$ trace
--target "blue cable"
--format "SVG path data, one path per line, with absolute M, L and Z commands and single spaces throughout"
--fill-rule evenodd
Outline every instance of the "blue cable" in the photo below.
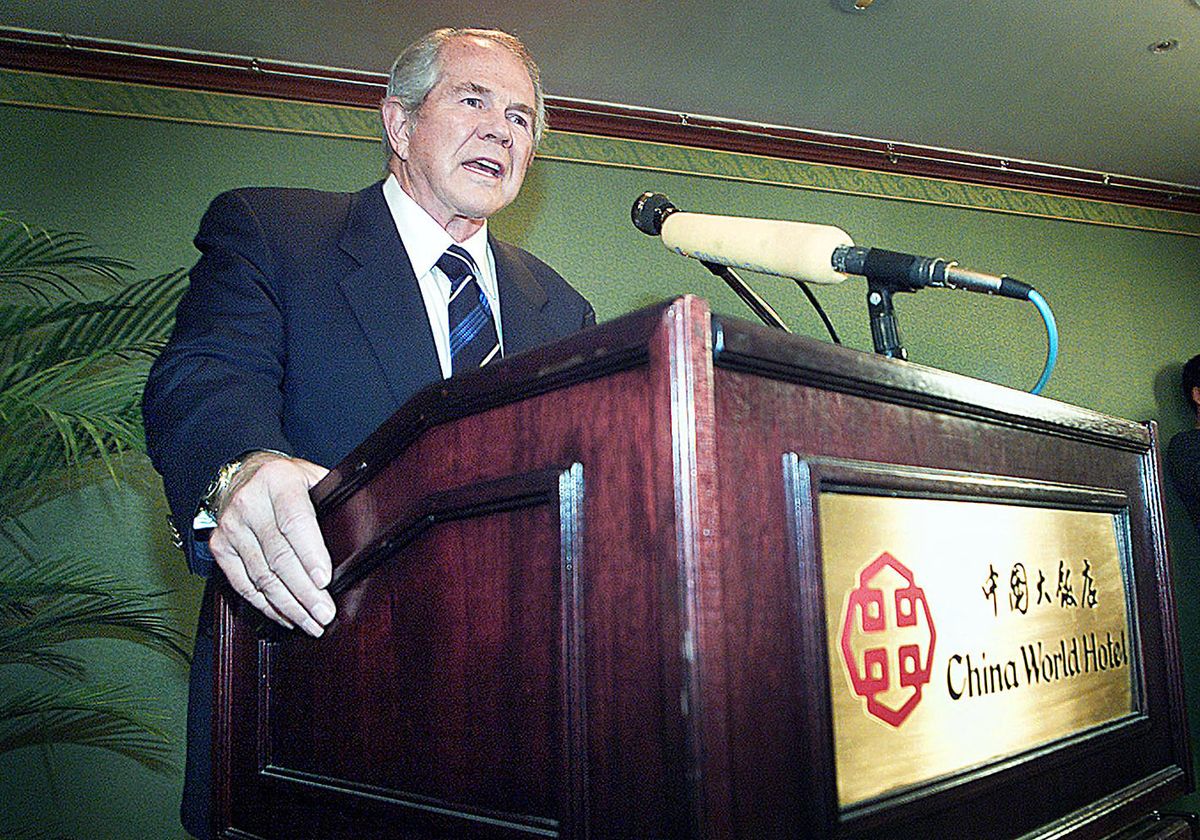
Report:
M 1030 289 L 1027 297 L 1037 308 L 1045 323 L 1048 341 L 1047 356 L 1041 377 L 1030 392 L 1034 394 L 1039 394 L 1047 383 L 1056 363 L 1058 352 L 1058 333 L 1054 317 L 1046 301 L 1036 290 Z

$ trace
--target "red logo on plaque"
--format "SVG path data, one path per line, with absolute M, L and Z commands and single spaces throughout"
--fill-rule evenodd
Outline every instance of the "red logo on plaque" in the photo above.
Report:
M 894 727 L 899 727 L 920 702 L 923 688 L 930 680 L 936 633 L 924 591 L 915 584 L 913 573 L 886 551 L 860 572 L 858 587 L 850 593 L 841 634 L 841 649 L 845 666 L 856 694 L 865 700 L 867 713 Z

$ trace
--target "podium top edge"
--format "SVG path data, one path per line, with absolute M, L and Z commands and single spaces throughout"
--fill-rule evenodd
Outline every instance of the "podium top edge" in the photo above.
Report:
M 740 319 L 712 313 L 704 299 L 687 294 L 649 306 L 586 329 L 554 343 L 505 358 L 479 370 L 427 385 L 346 457 L 313 490 L 314 501 L 323 509 L 337 504 L 428 428 L 497 407 L 650 363 L 656 339 L 664 330 L 689 330 L 709 343 L 707 357 L 714 369 L 741 372 L 790 383 L 979 419 L 985 422 L 1085 440 L 1126 450 L 1143 451 L 1151 446 L 1150 430 L 1144 425 L 959 374 L 775 330 Z

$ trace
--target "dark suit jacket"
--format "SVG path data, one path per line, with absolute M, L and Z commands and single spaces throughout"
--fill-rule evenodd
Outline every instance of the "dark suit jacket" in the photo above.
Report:
M 151 371 L 143 402 L 148 453 L 163 478 L 167 498 L 192 571 L 207 576 L 212 564 L 205 546 L 194 541 L 191 525 L 199 501 L 219 466 L 252 449 L 276 449 L 331 468 L 423 386 L 441 379 L 441 370 L 419 286 L 387 206 L 380 182 L 357 193 L 261 188 L 240 189 L 217 196 L 204 217 L 195 242 L 202 255 L 191 273 L 191 286 L 179 305 L 174 334 Z M 506 355 L 548 343 L 595 322 L 593 308 L 551 268 L 528 253 L 492 238 Z M 192 672 L 184 822 L 193 835 L 207 836 L 211 676 L 211 626 L 203 613 Z

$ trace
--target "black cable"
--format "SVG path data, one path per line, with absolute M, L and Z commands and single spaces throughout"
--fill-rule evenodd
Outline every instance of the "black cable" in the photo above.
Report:
M 834 344 L 842 345 L 842 343 L 831 321 L 816 297 L 807 284 L 799 280 L 795 280 L 796 283 L 804 293 L 824 324 Z

